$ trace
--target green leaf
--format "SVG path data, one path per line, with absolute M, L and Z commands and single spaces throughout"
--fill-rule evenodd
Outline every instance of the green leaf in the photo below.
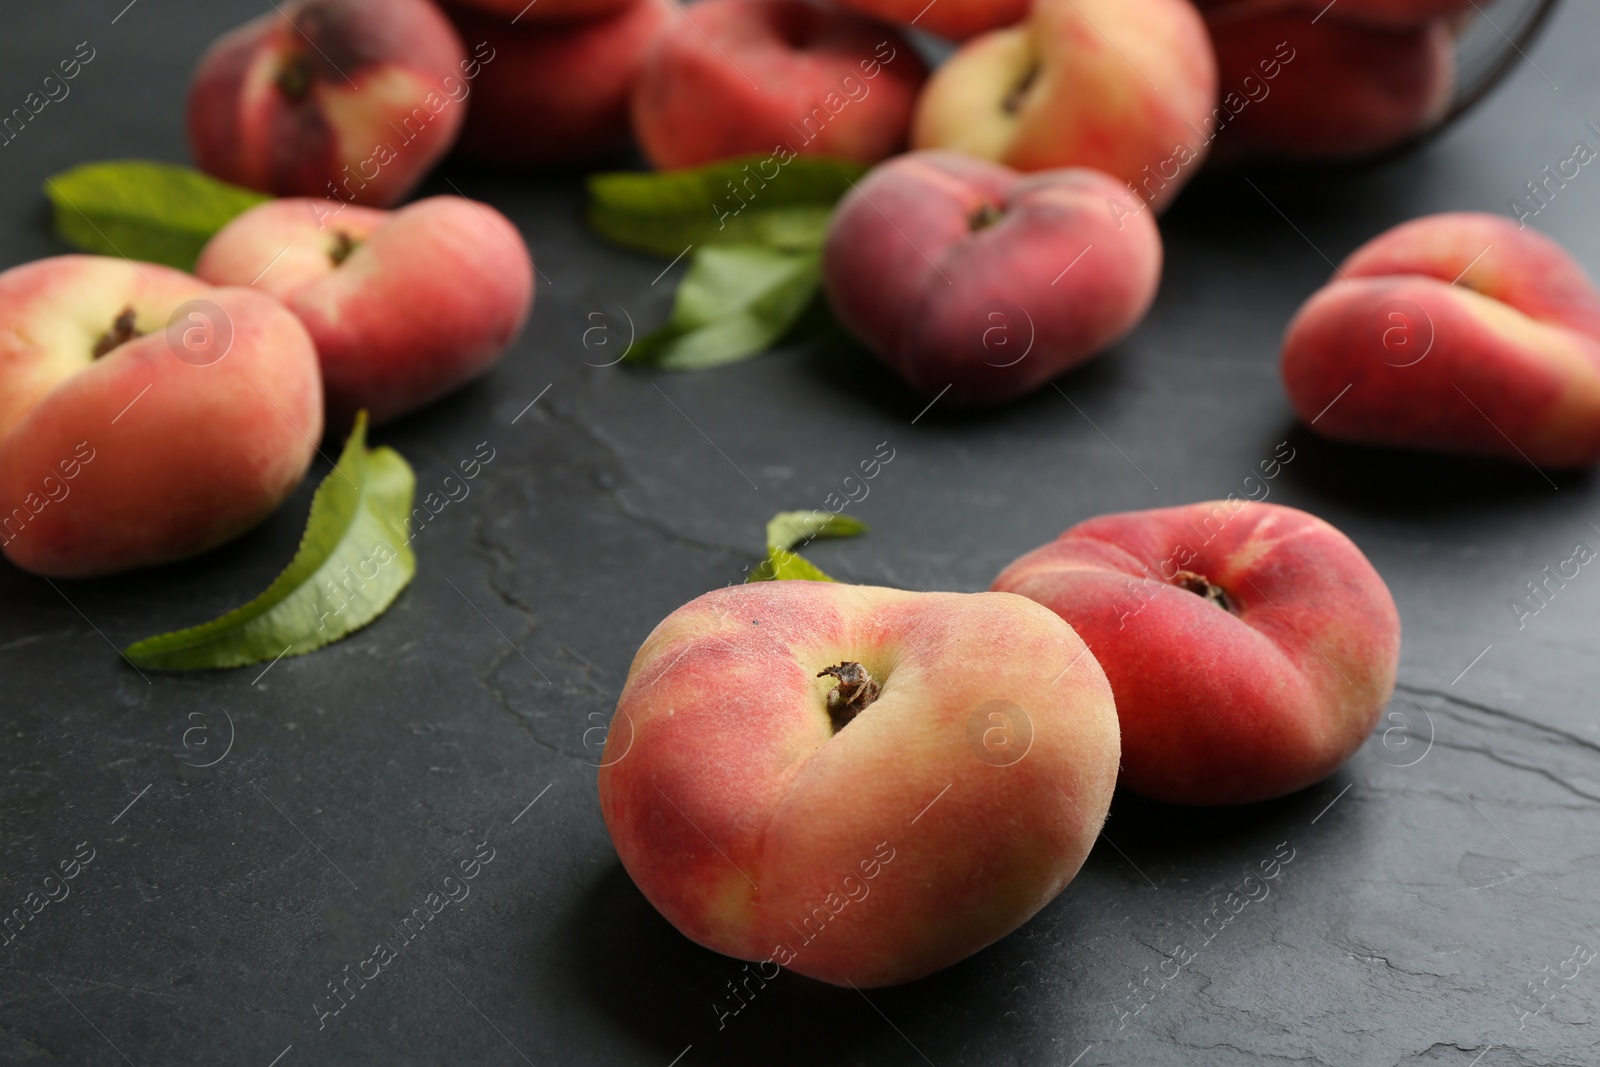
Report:
M 820 510 L 778 513 L 767 525 L 768 554 L 766 559 L 751 572 L 746 582 L 781 580 L 837 581 L 791 550 L 795 548 L 818 538 L 834 538 L 853 537 L 867 532 L 869 526 L 855 517 Z
M 777 580 L 798 580 L 832 582 L 837 581 L 799 555 L 789 551 L 769 546 L 768 557 L 746 578 L 746 583 Z
M 667 257 L 679 256 L 691 246 L 752 244 L 775 249 L 820 249 L 833 206 L 869 168 L 853 161 L 814 156 L 790 156 L 785 163 L 776 155 L 749 157 L 692 169 L 650 173 L 627 172 L 592 175 L 588 181 L 590 196 L 589 223 L 598 235 L 617 244 Z
M 295 557 L 267 590 L 247 604 L 205 624 L 139 641 L 123 652 L 138 667 L 178 670 L 237 667 L 307 653 L 346 636 L 382 615 L 415 574 L 415 561 L 404 526 L 415 493 L 415 473 L 399 454 L 388 447 L 365 448 L 366 415 L 362 411 L 334 470 L 324 479 L 314 495 L 305 532 Z
M 818 157 L 773 154 L 672 172 L 603 174 L 590 177 L 590 224 L 601 236 L 626 246 L 678 259 L 693 250 L 688 271 L 678 289 L 671 318 L 666 325 L 638 340 L 627 355 L 628 362 L 679 371 L 700 370 L 741 361 L 763 352 L 795 326 L 820 289 L 820 256 L 833 206 L 868 168 L 856 162 Z
M 148 161 L 126 160 L 83 165 L 48 178 L 43 189 L 54 204 L 57 235 L 84 251 L 163 264 L 190 271 L 208 239 L 236 216 L 271 197 L 214 179 L 190 168 Z
M 679 371 L 700 370 L 745 360 L 766 350 L 793 327 L 820 289 L 820 255 L 814 252 L 782 252 L 755 246 L 710 247 L 695 252 L 689 271 L 677 290 L 673 313 L 667 325 L 638 340 L 626 357 L 628 362 Z
M 770 548 L 793 550 L 815 539 L 856 537 L 867 532 L 869 528 L 863 521 L 847 515 L 835 514 L 823 509 L 778 513 L 767 525 L 767 543 Z

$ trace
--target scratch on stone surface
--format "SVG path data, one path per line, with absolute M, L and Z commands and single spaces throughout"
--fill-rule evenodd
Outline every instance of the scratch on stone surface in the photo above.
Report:
M 1169 1038 L 1177 1047 L 1199 1051 L 1229 1050 L 1253 1063 L 1262 1063 L 1275 1062 L 1301 1064 L 1318 1064 L 1331 1066 L 1330 1061 L 1325 1060 L 1313 1052 L 1303 1056 L 1295 1056 L 1264 1052 L 1258 1049 L 1249 1049 L 1227 1042 L 1219 1042 L 1208 1044 L 1185 1040 L 1174 1033 Z
M 12 974 L 42 982 L 48 978 L 75 985 L 99 989 L 106 989 L 176 1001 L 186 999 L 184 996 L 169 992 L 72 975 L 38 973 L 11 967 L 0 967 L 0 973 Z
M 614 490 L 602 488 L 617 512 L 624 518 L 643 526 L 667 542 L 698 550 L 727 556 L 747 564 L 753 564 L 758 556 L 757 552 L 737 549 L 726 545 L 703 541 L 675 530 L 661 521 L 653 518 L 628 506 Z M 514 570 L 517 562 L 509 546 L 494 539 L 480 519 L 475 518 L 471 526 L 469 537 L 473 544 L 486 554 L 494 557 L 496 564 Z M 508 606 L 530 617 L 535 617 L 535 610 L 494 579 L 492 571 L 488 581 L 490 589 Z
M 541 413 L 551 422 L 566 425 L 576 430 L 602 449 L 616 466 L 624 470 L 630 469 L 633 465 L 632 458 L 621 447 L 597 430 L 596 424 L 568 414 L 565 403 L 554 397 L 551 402 L 541 409 Z
M 514 566 L 514 558 L 508 550 L 489 536 L 481 518 L 475 515 L 469 523 L 469 541 L 491 560 L 491 567 L 483 580 L 502 603 L 521 614 L 528 621 L 517 634 L 516 643 L 509 649 L 501 649 L 477 678 L 478 683 L 493 697 L 496 702 L 538 746 L 567 759 L 585 762 L 582 757 L 568 752 L 542 737 L 533 723 L 514 706 L 506 693 L 493 680 L 512 655 L 521 655 L 517 647 L 538 628 L 536 611 L 497 581 L 495 576 L 502 564 L 509 568 Z M 600 696 L 606 695 L 586 679 L 586 684 Z M 562 645 L 563 652 L 572 653 Z
M 667 540 L 702 550 L 730 555 L 743 560 L 759 554 L 751 551 L 719 543 L 703 541 L 674 529 L 661 520 L 653 517 L 628 504 L 618 489 L 610 485 L 598 485 L 598 489 L 605 494 L 620 515 L 651 530 Z M 553 405 L 550 409 L 554 420 L 573 427 L 605 451 L 615 466 L 625 474 L 636 466 L 636 459 L 600 432 L 595 425 L 567 415 Z
M 469 523 L 469 538 L 472 543 L 507 566 L 514 566 L 516 560 L 504 546 L 487 537 L 482 516 L 474 513 Z
M 58 638 L 67 638 L 73 636 L 73 631 L 66 630 L 43 631 L 12 640 L 0 645 L 0 653 L 12 651 L 53 637 Z
M 704 551 L 726 555 L 741 560 L 753 560 L 759 553 L 718 543 L 705 541 L 677 531 L 662 521 L 635 509 L 623 502 L 622 498 L 610 490 L 606 490 L 618 512 L 625 517 L 651 530 L 670 542 Z
M 597 696 L 612 702 L 616 700 L 618 693 L 599 684 L 595 678 L 606 673 L 602 668 L 568 645 L 563 644 L 558 646 L 558 652 L 580 664 L 584 684 Z
M 192 1005 L 196 1000 L 216 1006 L 220 1014 L 232 1015 L 239 1012 L 274 1020 L 295 1020 L 300 1018 L 300 1012 L 291 1010 L 272 1010 L 196 994 L 192 991 L 176 994 L 134 986 L 70 975 L 53 975 L 37 974 L 16 969 L 2 969 L 27 977 L 42 981 L 49 978 L 83 987 L 115 990 L 121 992 L 154 997 L 164 1000 L 182 1001 Z
M 1507 767 L 1535 774 L 1581 798 L 1600 803 L 1600 794 L 1591 793 L 1584 790 L 1544 767 L 1521 763 L 1504 756 L 1489 748 L 1446 741 L 1436 738 L 1434 743 L 1441 747 L 1483 755 L 1493 761 Z
M 1467 699 L 1440 690 L 1397 683 L 1396 689 L 1407 693 L 1434 697 L 1450 704 L 1466 708 L 1559 737 L 1600 755 L 1600 743 L 1507 710 Z
M 677 530 L 629 505 L 616 487 L 610 484 L 599 484 L 595 487 L 603 494 L 622 517 L 645 526 L 664 539 L 687 546 L 746 559 L 755 554 L 726 545 L 701 541 Z M 541 407 L 540 411 L 552 422 L 570 427 L 599 448 L 609 460 L 609 466 L 626 477 L 636 459 L 600 432 L 591 422 L 573 416 L 564 410 L 564 406 L 552 403 Z M 496 556 L 509 567 L 516 566 L 516 559 L 511 547 L 496 541 L 483 525 L 481 520 L 475 516 L 469 536 L 478 547 Z M 522 484 L 491 475 L 490 484 L 519 490 Z M 519 601 L 507 601 L 519 610 L 531 614 L 532 609 Z M 496 593 L 506 598 L 507 592 L 494 586 Z
M 1386 969 L 1417 978 L 1434 979 L 1450 979 L 1450 975 L 1428 970 L 1415 970 L 1396 963 L 1389 957 L 1381 954 L 1370 947 L 1354 941 L 1340 945 L 1351 958 L 1368 963 L 1382 963 Z M 1338 944 L 1337 940 L 1329 943 Z
M 479 684 L 492 695 L 496 702 L 538 746 L 567 759 L 583 763 L 588 763 L 582 757 L 569 753 L 541 737 L 532 723 L 513 706 L 505 693 L 492 683 L 492 678 L 510 657 L 515 653 L 515 649 L 498 653 L 488 669 L 478 679 Z
M 1430 1057 L 1435 1050 L 1447 1050 L 1469 1054 L 1482 1049 L 1487 1052 L 1487 1047 L 1481 1045 L 1465 1046 L 1457 1042 L 1434 1042 L 1426 1048 L 1412 1054 L 1412 1059 L 1419 1059 L 1425 1057 Z
M 1467 885 L 1468 891 L 1479 892 L 1494 888 L 1522 878 L 1526 876 L 1526 872 L 1519 869 L 1514 869 L 1506 876 L 1481 885 Z
M 34 1049 L 45 1056 L 49 1056 L 55 1059 L 60 1059 L 58 1055 L 28 1036 L 0 1023 L 0 1034 L 6 1034 Z
M 495 576 L 502 565 L 508 569 L 515 569 L 515 559 L 507 549 L 487 536 L 482 518 L 474 514 L 469 524 L 468 536 L 471 543 L 491 558 L 491 566 L 485 582 L 502 603 L 532 620 L 537 618 L 534 608 L 519 598 L 511 590 L 495 580 Z

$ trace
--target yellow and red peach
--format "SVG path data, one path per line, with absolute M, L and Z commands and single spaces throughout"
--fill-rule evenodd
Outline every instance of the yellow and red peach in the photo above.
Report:
M 941 0 L 931 3 L 926 0 L 840 0 L 841 5 L 885 21 L 915 28 L 952 40 L 964 40 L 980 33 L 1012 25 L 1026 19 L 1032 0 Z
M 201 169 L 227 181 L 282 196 L 328 196 L 350 202 L 386 206 L 401 200 L 451 147 L 465 116 L 467 58 L 458 35 L 430 0 L 296 0 L 225 35 L 209 47 L 195 74 L 188 101 L 189 142 Z
M 1365 742 L 1395 685 L 1400 637 L 1399 617 L 1386 585 L 1359 549 L 1333 526 L 1300 510 L 1230 498 L 1223 501 L 1096 517 L 1013 562 L 996 579 L 992 588 L 1026 595 L 1058 613 L 1081 634 L 1109 677 L 1122 730 L 1124 786 L 1145 795 L 1169 802 L 1210 805 L 1253 802 L 1296 791 L 1329 775 Z
M 927 69 L 912 47 L 894 29 L 850 13 L 828 9 L 810 0 L 701 0 L 665 28 L 647 60 L 632 99 L 633 130 L 643 152 L 657 168 L 682 168 L 745 155 L 769 155 L 780 147 L 788 154 L 817 154 L 873 163 L 904 148 L 916 95 Z
M 1305 304 L 1291 323 L 1284 341 L 1281 370 L 1293 407 L 1315 432 L 1343 441 L 1512 458 L 1559 468 L 1590 466 L 1600 459 L 1600 294 L 1581 266 L 1552 240 L 1497 216 L 1454 212 L 1414 220 L 1385 233 L 1352 254 L 1333 281 Z
M 1241 102 L 1237 112 L 1226 115 L 1217 141 L 1219 157 L 1275 156 L 1306 159 L 1336 158 L 1368 154 L 1398 145 L 1438 123 L 1451 102 L 1455 81 L 1454 43 L 1447 25 L 1440 21 L 1415 26 L 1381 27 L 1295 9 L 1260 16 L 1217 18 L 1209 22 L 1223 86 Z M 1283 63 L 1282 75 L 1267 85 L 1257 76 L 1260 63 L 1276 56 L 1286 46 L 1293 59 Z M 1262 86 L 1257 95 L 1249 90 L 1254 83 Z
M 1111 688 L 1081 640 L 1058 617 L 1023 598 L 1002 594 L 917 593 L 819 582 L 783 581 L 731 587 L 696 598 L 657 626 L 636 655 L 610 727 L 599 778 L 600 807 L 618 854 L 643 895 L 682 933 L 706 947 L 738 958 L 766 961 L 833 984 L 872 987 L 909 981 L 954 963 L 1011 932 L 1058 894 L 1080 867 L 1101 828 L 1115 784 L 1119 746 Z
M 629 103 L 647 53 L 668 18 L 674 17 L 670 0 L 640 0 L 616 11 L 578 22 L 522 22 L 517 24 L 462 8 L 449 12 L 464 40 L 489 47 L 492 60 L 484 63 L 473 85 L 470 106 L 457 149 L 463 156 L 496 163 L 533 166 L 586 161 L 617 150 L 628 143 Z
M 460 197 L 427 198 L 394 211 L 335 205 L 323 199 L 270 200 L 238 216 L 207 243 L 196 267 L 199 277 L 215 284 L 253 285 L 281 299 L 304 323 L 316 344 L 325 383 L 330 427 L 347 426 L 362 407 L 376 424 L 426 404 L 487 371 L 521 331 L 531 310 L 535 284 L 532 261 L 517 228 L 494 208 Z
M 1019 397 L 1095 355 L 1136 326 L 1153 302 L 1161 273 L 1162 245 L 1151 211 L 1120 182 L 1090 169 L 1066 169 L 1025 175 L 986 161 L 951 153 L 919 151 L 875 168 L 841 203 L 832 220 L 824 252 L 824 280 L 832 306 L 842 322 L 915 389 L 960 404 L 991 404 Z
M 0 542 L 10 561 L 31 572 L 64 578 L 98 575 L 182 559 L 233 538 L 268 515 L 302 481 L 322 430 L 322 395 L 313 343 L 298 320 L 271 297 L 243 288 L 214 288 L 171 268 L 104 257 L 62 255 L 0 272 Z
M 918 102 L 912 137 L 916 149 L 951 149 L 1026 170 L 1090 166 L 1131 184 L 1160 211 L 1195 172 L 1208 147 L 1199 129 L 1211 112 L 1217 96 L 1217 69 L 1204 23 L 1189 0 L 1038 0 L 1026 22 L 970 40 L 934 74 Z

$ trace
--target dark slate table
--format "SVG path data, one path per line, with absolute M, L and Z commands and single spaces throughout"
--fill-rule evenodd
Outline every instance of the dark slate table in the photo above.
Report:
M 1425 150 L 1344 176 L 1217 175 L 1192 190 L 1166 220 L 1167 278 L 1151 318 L 1108 357 L 1003 412 L 959 418 L 910 395 L 851 344 L 829 336 L 720 372 L 671 377 L 608 367 L 633 324 L 655 325 L 670 305 L 661 262 L 604 247 L 583 230 L 578 175 L 533 179 L 451 166 L 431 183 L 495 203 L 523 228 L 543 275 L 533 327 L 488 379 L 375 435 L 410 458 L 425 493 L 487 441 L 496 458 L 418 538 L 419 576 L 390 613 L 351 640 L 262 670 L 141 677 L 115 654 L 128 641 L 215 615 L 262 590 L 295 549 L 311 486 L 252 535 L 190 564 L 110 580 L 50 583 L 0 566 L 0 908 L 19 907 L 61 860 L 90 860 L 0 955 L 0 1061 L 9 1064 L 749 1064 L 1596 1064 L 1600 968 L 1587 967 L 1600 919 L 1600 577 L 1586 570 L 1522 628 L 1508 604 L 1542 568 L 1600 540 L 1600 487 L 1592 476 L 1332 447 L 1298 429 L 1278 383 L 1276 342 L 1291 312 L 1353 246 L 1402 219 L 1444 209 L 1496 210 L 1600 119 L 1600 8 L 1571 1 L 1498 96 Z M 874 526 L 866 539 L 816 547 L 814 561 L 843 578 L 920 589 L 982 590 L 1005 562 L 1088 515 L 1223 496 L 1286 440 L 1295 453 L 1270 499 L 1312 510 L 1350 533 L 1392 585 L 1405 624 L 1400 691 L 1378 733 L 1339 774 L 1297 796 L 1240 810 L 1173 810 L 1121 795 L 1082 876 L 1026 927 L 973 959 L 913 986 L 861 995 L 784 975 L 718 1024 L 740 965 L 692 946 L 654 913 L 620 868 L 597 810 L 598 743 L 636 646 L 661 616 L 754 563 L 769 514 L 819 504 L 883 440 L 897 453 L 856 511 Z M 130 156 L 186 160 L 181 110 L 189 70 L 206 42 L 264 5 L 68 0 L 8 7 L 0 31 L 0 107 L 9 110 L 85 40 L 96 58 L 0 157 L 0 267 L 60 252 L 38 187 L 45 176 L 85 160 Z M 1589 168 L 1533 221 L 1600 271 L 1600 173 Z M 1196 929 L 1247 871 L 1289 855 L 1270 891 L 1206 943 Z M 413 939 L 396 925 L 466 861 L 477 876 Z M 360 969 L 381 940 L 395 956 L 336 1013 L 330 986 Z

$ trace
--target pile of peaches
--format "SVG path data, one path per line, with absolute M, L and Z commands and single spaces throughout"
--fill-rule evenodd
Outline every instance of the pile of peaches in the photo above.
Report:
M 0 272 L 0 501 L 0 544 L 12 563 L 44 576 L 86 578 L 195 556 L 239 535 L 272 513 L 302 480 L 324 434 L 349 430 L 361 409 L 380 422 L 426 403 L 484 371 L 512 341 L 530 313 L 534 270 L 515 227 L 491 207 L 456 198 L 433 198 L 393 211 L 346 206 L 336 231 L 318 226 L 323 200 L 271 200 L 238 216 L 207 243 L 193 274 L 157 264 L 104 256 L 66 254 Z
M 22 502 L 0 522 L 6 555 L 39 574 L 81 576 L 161 563 L 208 549 L 262 519 L 299 483 L 324 431 L 399 416 L 483 373 L 510 344 L 532 309 L 534 264 L 516 228 L 493 208 L 455 196 L 398 206 L 449 152 L 506 168 L 590 164 L 632 144 L 658 169 L 762 158 L 775 166 L 727 183 L 740 208 L 759 203 L 797 156 L 833 157 L 872 168 L 836 206 L 819 263 L 839 320 L 914 389 L 954 405 L 1012 401 L 1098 354 L 1135 328 L 1155 300 L 1164 253 L 1156 218 L 1202 166 L 1270 158 L 1331 160 L 1401 145 L 1440 121 L 1454 95 L 1453 41 L 1478 4 L 1459 0 L 697 0 L 293 0 L 218 40 L 199 62 L 187 116 L 195 160 L 211 176 L 273 196 L 217 231 L 190 273 L 121 259 L 64 256 L 0 273 L 0 500 Z M 860 987 L 910 980 L 962 959 L 1022 924 L 1072 879 L 1098 835 L 1117 785 L 1175 804 L 1239 804 L 1280 796 L 1328 776 L 1366 739 L 1395 685 L 1401 625 L 1386 584 L 1350 539 L 1313 515 L 1232 496 L 1223 501 L 1091 519 L 1007 566 L 987 593 L 916 593 L 818 581 L 766 581 L 706 594 L 661 622 L 637 655 L 609 731 L 599 783 L 602 811 L 625 866 L 650 901 L 688 937 L 725 953 Z M 1411 221 L 1358 249 L 1288 325 L 1280 366 L 1292 406 L 1315 432 L 1345 441 L 1461 452 L 1571 468 L 1600 460 L 1600 295 L 1578 264 L 1552 241 L 1495 217 L 1458 214 Z
M 211 237 L 191 271 L 111 256 L 63 255 L 0 272 L 0 502 L 0 545 L 13 564 L 48 577 L 88 577 L 171 562 L 208 550 L 243 533 L 273 512 L 303 479 L 324 435 L 348 431 L 360 410 L 379 424 L 432 401 L 486 371 L 515 339 L 531 313 L 534 263 L 517 228 L 494 208 L 459 197 L 434 197 L 387 211 L 416 183 L 456 135 L 459 113 L 423 131 L 416 151 L 358 200 L 333 197 L 303 177 L 333 167 L 331 129 L 375 137 L 391 106 L 425 110 L 441 67 L 470 71 L 454 29 L 432 5 L 311 0 L 219 39 L 203 60 L 193 86 L 189 119 L 200 163 L 261 192 L 289 194 L 244 211 Z M 352 76 L 330 90 L 321 73 L 336 66 Z M 218 163 L 217 151 L 236 153 L 231 164 Z
M 635 659 L 606 739 L 599 784 L 602 811 L 623 864 L 646 897 L 686 936 L 733 957 L 770 962 L 825 981 L 862 987 L 907 982 L 958 961 L 1017 928 L 1064 889 L 1097 841 L 1117 785 L 1171 803 L 1215 805 L 1254 802 L 1300 789 L 1329 775 L 1365 741 L 1395 685 L 1400 639 L 1399 614 L 1384 582 L 1353 542 L 1324 521 L 1290 508 L 1235 499 L 1091 519 L 1008 565 L 986 593 L 913 592 L 815 581 L 763 581 L 710 592 L 676 611 L 652 631 Z

